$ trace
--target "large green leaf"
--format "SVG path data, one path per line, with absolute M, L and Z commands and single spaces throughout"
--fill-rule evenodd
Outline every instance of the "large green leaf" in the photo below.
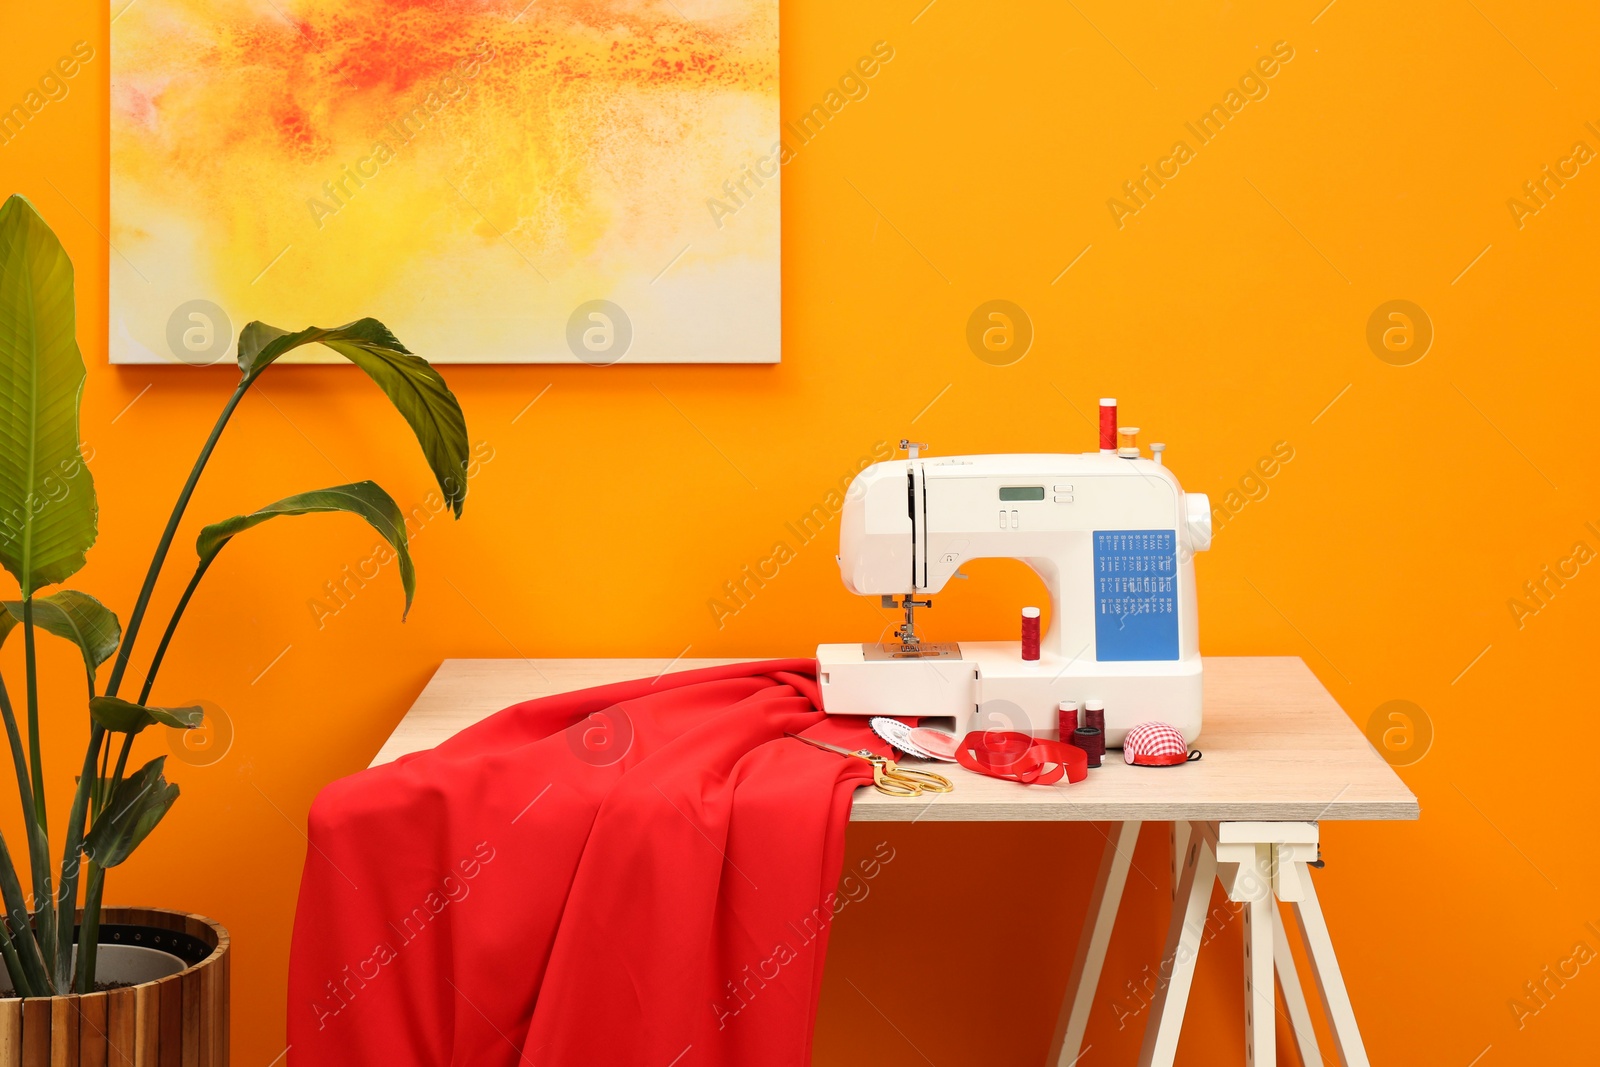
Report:
M 293 495 L 246 515 L 239 515 L 205 527 L 200 533 L 196 547 L 203 571 L 233 536 L 277 516 L 339 511 L 358 515 L 367 521 L 396 551 L 405 598 L 404 618 L 409 611 L 415 591 L 415 571 L 409 552 L 404 515 L 391 496 L 373 481 L 364 481 Z
M 185 729 L 195 729 L 203 723 L 204 711 L 199 705 L 172 708 L 140 705 L 117 697 L 97 696 L 90 699 L 90 711 L 92 720 L 109 731 L 136 734 L 149 726 L 158 724 Z
M 75 337 L 73 266 L 55 235 L 26 198 L 13 194 L 0 209 L 0 564 L 16 578 L 25 597 L 41 586 L 62 582 L 84 566 L 86 552 L 97 538 L 97 507 L 92 478 L 80 455 L 79 404 L 86 371 Z
M 115 614 L 92 596 L 75 590 L 62 590 L 49 595 L 33 598 L 33 623 L 54 635 L 73 642 L 80 650 L 91 685 L 95 680 L 97 668 L 117 651 L 121 635 L 120 622 Z M 4 643 L 12 628 L 22 621 L 24 611 L 22 601 L 4 601 L 0 613 L 0 644 Z
M 425 360 L 409 352 L 380 321 L 368 317 L 336 328 L 309 328 L 293 333 L 254 320 L 242 329 L 238 342 L 238 362 L 246 382 L 252 381 L 286 352 L 307 344 L 320 343 L 354 363 L 379 385 L 411 426 L 449 506 L 459 519 L 467 489 L 468 442 L 464 414 L 440 373 Z
M 152 760 L 138 771 L 120 782 L 83 841 L 83 851 L 91 861 L 103 868 L 113 867 L 123 862 L 150 833 L 180 795 L 178 786 L 167 782 L 162 773 L 166 756 Z

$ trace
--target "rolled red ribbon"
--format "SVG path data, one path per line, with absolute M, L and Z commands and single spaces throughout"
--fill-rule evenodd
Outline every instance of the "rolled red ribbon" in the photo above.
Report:
M 1069 782 L 1080 782 L 1087 778 L 1087 755 L 1082 749 L 1053 740 L 1035 738 L 1018 731 L 971 731 L 962 740 L 956 750 L 957 762 L 966 769 L 989 776 L 1025 784 L 1053 785 L 1065 776 Z

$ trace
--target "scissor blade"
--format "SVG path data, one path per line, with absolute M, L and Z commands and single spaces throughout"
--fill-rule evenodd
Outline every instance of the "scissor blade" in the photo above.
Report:
M 819 748 L 841 755 L 861 757 L 859 753 L 830 743 L 791 732 L 787 732 L 786 736 L 797 739 Z

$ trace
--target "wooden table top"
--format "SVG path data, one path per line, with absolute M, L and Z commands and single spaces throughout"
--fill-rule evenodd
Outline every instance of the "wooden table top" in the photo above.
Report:
M 1292 821 L 1417 819 L 1419 802 L 1299 657 L 1207 657 L 1204 662 L 1203 760 L 1169 769 L 1126 766 L 1117 750 L 1085 782 L 1066 787 L 1027 787 L 974 774 L 949 763 L 933 766 L 957 785 L 952 793 L 912 799 L 888 797 L 868 788 L 857 790 L 852 821 Z M 665 668 L 688 670 L 738 661 L 721 659 L 650 660 L 644 659 L 446 659 L 371 763 L 375 766 L 431 747 L 506 706 L 531 698 L 662 673 Z

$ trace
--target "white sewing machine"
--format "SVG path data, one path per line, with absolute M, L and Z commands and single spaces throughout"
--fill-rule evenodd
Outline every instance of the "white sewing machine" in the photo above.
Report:
M 905 611 L 895 638 L 882 644 L 823 644 L 817 650 L 823 706 L 830 714 L 947 717 L 959 736 L 972 729 L 1012 728 L 1054 738 L 1060 700 L 1104 701 L 1107 746 L 1119 746 L 1129 728 L 1152 719 L 1169 723 L 1193 743 L 1201 729 L 1201 679 L 1193 553 L 1210 547 L 1211 521 L 1207 496 L 1184 492 L 1155 445 L 1155 460 L 1143 458 L 1125 431 L 1122 448 L 1083 454 L 1021 454 L 921 458 L 917 446 L 902 441 L 910 459 L 875 463 L 854 478 L 842 513 L 839 563 L 845 587 Z M 1040 575 L 1048 591 L 1050 625 L 1042 637 L 1038 661 L 1024 661 L 1020 641 L 929 643 L 918 639 L 913 617 L 971 558 L 1019 558 Z

